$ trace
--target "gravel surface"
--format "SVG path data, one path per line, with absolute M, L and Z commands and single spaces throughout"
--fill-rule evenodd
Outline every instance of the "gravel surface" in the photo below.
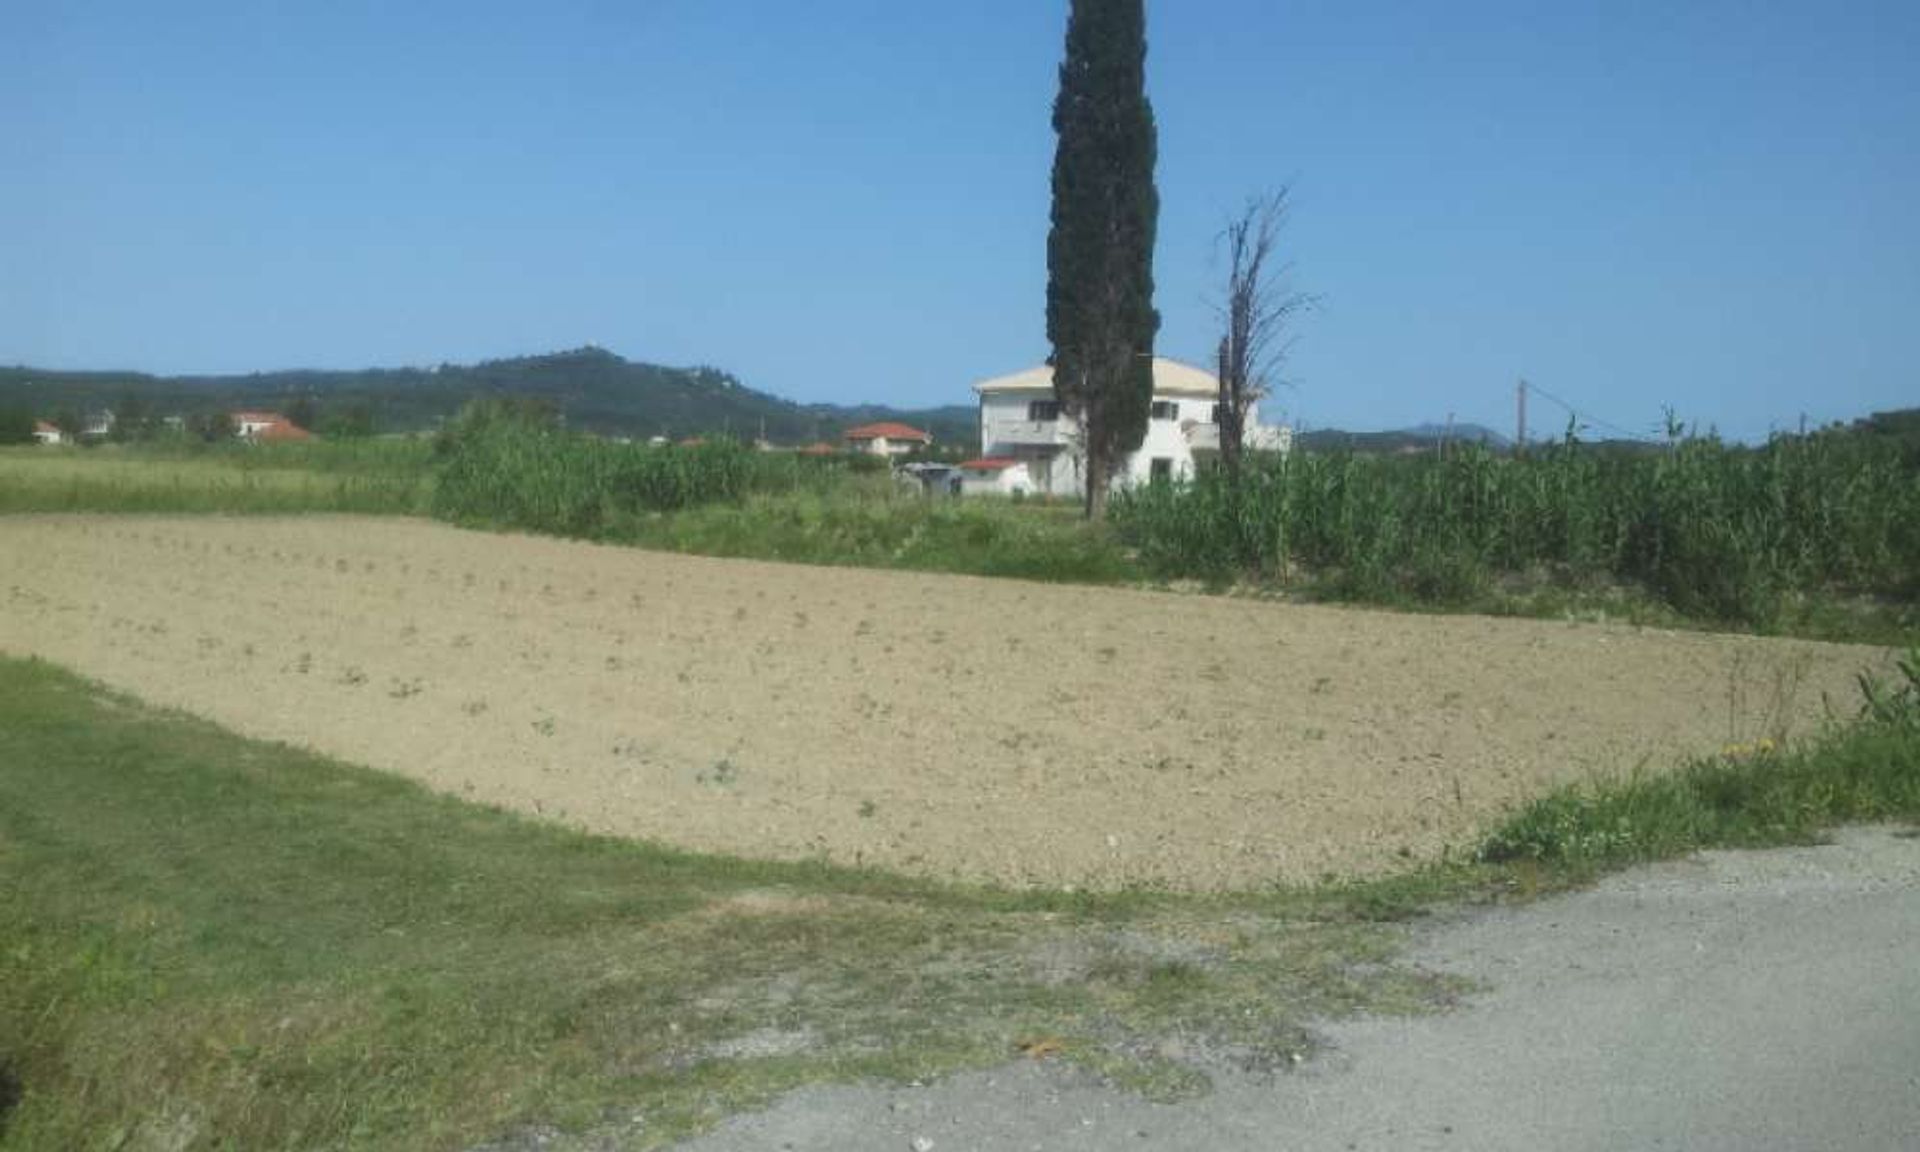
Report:
M 1213 1095 L 1178 1105 L 1153 1105 L 1054 1064 L 1023 1063 L 919 1088 L 845 1087 L 803 1090 L 763 1113 L 736 1118 L 680 1152 L 1096 1152 L 1231 1152 L 1687 1150 L 1691 1152 L 1913 1152 L 1920 1138 L 1920 838 L 1888 828 L 1842 832 L 1833 846 L 1744 854 L 1720 853 L 1616 876 L 1594 890 L 1522 908 L 1485 912 L 1419 930 L 1415 955 L 1425 964 L 1477 980 L 1486 990 L 1453 1014 L 1413 1019 L 1365 1019 L 1326 1027 L 1327 1050 L 1295 1072 L 1256 1078 L 1219 1068 Z
M 1855 673 L 1886 658 L 1878 649 L 1609 626 L 1343 610 L 1188 595 L 686 557 L 392 519 L 94 517 L 0 518 L 0 651 L 44 656 L 146 700 L 202 714 L 246 735 L 282 740 L 589 829 L 750 856 L 875 864 L 920 874 L 1050 886 L 1228 888 L 1388 870 L 1468 842 L 1505 809 L 1561 782 L 1652 765 L 1817 721 L 1824 695 L 1851 707 Z

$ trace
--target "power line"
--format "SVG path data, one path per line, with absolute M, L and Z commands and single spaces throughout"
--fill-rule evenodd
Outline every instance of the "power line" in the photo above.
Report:
M 1661 443 L 1656 437 L 1630 431 L 1620 426 L 1582 412 L 1558 396 L 1528 381 L 1522 381 L 1522 388 L 1555 403 L 1582 424 L 1608 431 L 1629 440 L 1648 443 Z

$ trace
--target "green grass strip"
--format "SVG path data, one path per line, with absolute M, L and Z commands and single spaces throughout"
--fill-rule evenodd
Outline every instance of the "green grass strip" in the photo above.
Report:
M 1533 861 L 1581 872 L 1611 869 L 1712 848 L 1749 848 L 1817 842 L 1822 830 L 1841 823 L 1920 819 L 1920 649 L 1902 660 L 1898 685 L 1863 681 L 1869 703 L 1859 721 L 1841 726 L 1812 743 L 1780 748 L 1767 741 L 1730 748 L 1717 757 L 1697 760 L 1674 772 L 1638 775 L 1623 782 L 1560 789 L 1526 807 L 1487 838 L 1479 854 L 1490 862 Z

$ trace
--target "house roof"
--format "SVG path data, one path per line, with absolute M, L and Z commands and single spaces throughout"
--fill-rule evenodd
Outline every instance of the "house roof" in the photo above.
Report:
M 255 433 L 254 439 L 264 441 L 303 441 L 313 439 L 312 434 L 284 419 L 277 419 L 266 423 Z
M 883 438 L 891 440 L 919 440 L 930 444 L 933 438 L 929 433 L 901 423 L 893 422 L 882 422 L 860 426 L 847 431 L 842 435 L 845 440 L 869 440 Z
M 229 418 L 234 424 L 247 423 L 257 423 L 270 424 L 280 422 L 288 422 L 286 417 L 282 414 L 277 412 L 258 410 L 242 410 L 230 412 Z
M 36 433 L 47 434 L 58 434 L 60 431 L 58 427 L 51 423 L 43 420 L 36 420 L 34 429 Z
M 992 472 L 1002 471 L 1021 464 L 1019 459 L 1004 457 L 986 457 L 964 462 L 957 466 L 962 470 L 969 471 Z
M 799 455 L 814 456 L 826 456 L 837 455 L 840 449 L 829 443 L 823 441 L 814 443 L 798 449 Z
M 1218 396 L 1219 384 L 1215 376 L 1199 368 L 1172 359 L 1155 356 L 1153 360 L 1154 396 Z M 1053 393 L 1052 366 L 1043 364 L 1014 374 L 993 378 L 976 383 L 973 388 L 979 394 L 1027 391 Z

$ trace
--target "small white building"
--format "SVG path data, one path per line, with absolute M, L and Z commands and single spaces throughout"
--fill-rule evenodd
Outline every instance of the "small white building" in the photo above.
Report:
M 1036 490 L 1027 464 L 1019 459 L 1008 457 L 984 457 L 961 463 L 958 467 L 959 493 L 966 496 L 991 495 L 1008 496 L 1033 494 Z
M 1020 463 L 1031 492 L 1062 497 L 1084 495 L 1084 457 L 1078 421 L 1065 418 L 1055 397 L 1051 366 L 1045 365 L 981 382 L 973 386 L 980 399 L 981 460 Z M 1176 360 L 1153 358 L 1153 389 L 1147 433 L 1140 448 L 1130 455 L 1113 478 L 1116 489 L 1156 480 L 1190 479 L 1197 463 L 1218 455 L 1219 429 L 1216 421 L 1219 387 L 1216 376 Z M 1288 451 L 1291 443 L 1291 429 L 1259 425 L 1256 410 L 1250 412 L 1242 442 L 1250 449 Z
M 849 429 L 843 436 L 848 452 L 888 456 L 907 455 L 931 446 L 934 440 L 930 433 L 900 423 L 882 422 Z
M 234 411 L 229 414 L 229 421 L 237 438 L 252 443 L 277 441 L 312 440 L 311 434 L 291 423 L 289 419 L 280 413 L 267 411 Z
M 36 420 L 33 433 L 34 440 L 39 444 L 46 445 L 58 445 L 64 443 L 66 438 L 62 431 L 55 425 L 45 421 Z

